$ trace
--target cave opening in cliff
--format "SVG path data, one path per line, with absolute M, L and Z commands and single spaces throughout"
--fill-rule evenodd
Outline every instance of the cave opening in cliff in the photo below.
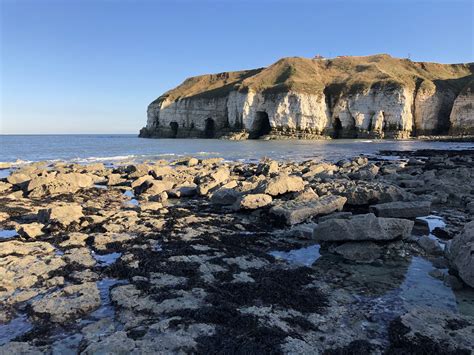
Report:
M 205 138 L 214 138 L 215 134 L 215 121 L 211 118 L 207 118 L 205 122 L 205 127 L 204 134 Z
M 249 134 L 249 138 L 252 139 L 257 139 L 265 135 L 268 135 L 271 131 L 271 126 L 269 120 L 268 114 L 266 112 L 262 111 L 257 111 L 256 114 L 255 118 L 250 131 Z
M 171 137 L 172 138 L 176 138 L 177 134 L 178 134 L 178 130 L 179 126 L 177 122 L 173 121 L 174 122 L 170 122 L 171 134 L 170 133 Z
M 336 138 L 336 139 L 341 137 L 342 131 L 343 129 L 341 121 L 339 118 L 340 117 L 335 117 L 333 124 L 333 131 L 334 129 L 333 137 Z

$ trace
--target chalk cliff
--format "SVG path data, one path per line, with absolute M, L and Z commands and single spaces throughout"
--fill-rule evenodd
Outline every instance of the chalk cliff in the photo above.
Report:
M 410 61 L 382 54 L 362 57 L 339 57 L 332 59 L 283 58 L 267 68 L 198 76 L 187 79 L 179 86 L 165 93 L 149 105 L 147 125 L 140 132 L 141 137 L 198 137 L 213 138 L 225 136 L 231 138 L 258 138 L 262 137 L 279 138 L 291 137 L 300 138 L 359 138 L 364 137 L 385 138 L 406 138 L 412 136 L 436 134 L 474 134 L 474 64 L 442 64 Z

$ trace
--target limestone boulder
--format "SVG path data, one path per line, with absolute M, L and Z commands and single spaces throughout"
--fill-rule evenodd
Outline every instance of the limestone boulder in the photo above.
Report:
M 148 194 L 157 195 L 172 189 L 174 185 L 174 181 L 164 180 L 153 180 L 153 181 L 145 183 L 142 187 L 146 187 L 142 190 L 137 193 L 141 193 L 145 192 Z
M 320 198 L 315 198 L 308 200 L 291 200 L 283 202 L 271 208 L 270 213 L 288 225 L 292 225 L 300 223 L 312 217 L 319 215 L 329 214 L 336 211 L 341 211 L 347 199 L 344 197 L 332 195 L 328 195 Z
M 186 185 L 178 186 L 167 192 L 169 196 L 169 197 L 173 198 L 190 197 L 195 196 L 197 193 L 197 185 L 193 184 L 190 184 Z
M 219 205 L 231 205 L 235 203 L 239 198 L 242 194 L 240 193 L 234 189 L 224 188 L 220 188 L 219 190 L 215 191 L 212 195 L 210 200 L 212 204 Z
M 163 208 L 163 204 L 160 202 L 142 202 L 139 207 L 141 211 L 155 211 L 160 209 Z
M 7 178 L 7 182 L 13 185 L 21 187 L 22 186 L 31 180 L 33 176 L 29 175 L 30 174 L 21 173 L 17 172 L 19 173 L 14 173 L 9 175 Z
M 304 190 L 305 185 L 304 181 L 301 177 L 297 176 L 289 175 L 280 175 L 273 178 L 268 179 L 264 181 L 257 187 L 256 192 L 265 194 L 270 195 L 274 197 L 287 193 L 292 192 L 298 192 Z
M 313 232 L 313 238 L 318 241 L 336 242 L 341 241 L 389 241 L 397 239 L 405 239 L 410 236 L 414 222 L 406 219 L 384 218 L 377 217 L 372 213 L 361 215 L 356 215 L 349 219 L 330 219 L 319 223 Z
M 236 210 L 242 209 L 247 210 L 252 210 L 260 208 L 267 206 L 271 204 L 273 199 L 270 195 L 262 194 L 249 194 L 243 196 L 236 201 L 233 207 Z
M 44 234 L 42 230 L 44 227 L 44 225 L 40 223 L 31 223 L 29 224 L 22 224 L 18 226 L 17 230 L 19 235 L 26 238 L 35 238 L 39 236 Z
M 29 192 L 34 190 L 42 186 L 47 185 L 55 180 L 56 174 L 54 173 L 47 173 L 39 175 L 33 177 L 28 183 L 26 190 Z
M 410 194 L 398 186 L 379 183 L 372 183 L 370 184 L 358 184 L 352 187 L 348 187 L 345 191 L 341 191 L 341 194 L 347 198 L 347 203 L 351 205 L 367 205 L 373 203 L 384 203 L 388 202 L 409 200 L 411 198 Z
M 52 223 L 50 222 L 58 223 L 63 226 L 67 226 L 74 222 L 78 222 L 84 216 L 82 208 L 79 204 L 71 203 L 61 203 L 61 204 L 45 209 L 39 210 L 38 217 L 41 223 Z
M 277 161 L 272 160 L 267 160 L 263 161 L 257 166 L 257 170 L 256 173 L 258 174 L 262 174 L 268 176 L 278 173 L 279 169 L 279 165 Z
M 85 188 L 90 187 L 93 185 L 95 180 L 95 176 L 85 173 L 67 173 L 63 174 L 58 174 L 57 173 L 56 180 L 63 181 L 72 186 L 76 186 L 79 188 Z
M 457 270 L 461 279 L 467 284 L 472 287 L 474 287 L 474 221 L 473 221 L 466 224 L 461 232 L 453 238 L 449 245 L 448 252 L 447 254 L 450 261 L 450 265 L 456 270 Z
M 230 177 L 230 170 L 226 167 L 221 167 L 213 172 L 207 175 L 200 179 L 197 189 L 198 194 L 202 196 L 207 195 L 209 191 L 226 182 Z
M 107 175 L 107 185 L 112 186 L 114 186 L 122 184 L 126 182 L 126 178 L 125 180 L 121 175 L 121 174 L 114 173 L 112 174 Z
M 418 201 L 404 202 L 400 201 L 398 202 L 391 202 L 370 206 L 370 210 L 376 215 L 380 217 L 399 218 L 414 218 L 429 215 L 431 210 L 431 201 Z
M 428 236 L 422 236 L 417 239 L 417 243 L 426 253 L 430 254 L 439 255 L 443 254 L 443 251 L 440 245 L 437 240 Z

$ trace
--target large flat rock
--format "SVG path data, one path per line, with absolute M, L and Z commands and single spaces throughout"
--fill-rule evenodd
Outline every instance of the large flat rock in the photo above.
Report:
M 377 217 L 372 213 L 361 215 L 356 215 L 349 219 L 331 219 L 319 223 L 313 232 L 313 238 L 319 241 L 337 242 L 342 241 L 390 241 L 396 239 L 406 239 L 411 233 L 414 222 L 406 219 L 388 218 Z
M 329 195 L 321 198 L 304 201 L 300 201 L 290 200 L 273 207 L 270 211 L 270 213 L 277 217 L 282 219 L 286 224 L 291 225 L 303 222 L 307 219 L 318 215 L 327 214 L 337 211 L 341 211 L 347 200 L 345 197 Z
M 374 205 L 370 207 L 371 212 L 380 217 L 401 218 L 414 218 L 429 215 L 431 210 L 431 201 L 417 201 L 403 202 L 399 201 L 397 202 L 391 202 Z
M 448 254 L 452 267 L 458 271 L 459 275 L 464 282 L 474 288 L 474 221 L 466 224 L 461 232 L 457 235 L 454 238 L 449 245 Z

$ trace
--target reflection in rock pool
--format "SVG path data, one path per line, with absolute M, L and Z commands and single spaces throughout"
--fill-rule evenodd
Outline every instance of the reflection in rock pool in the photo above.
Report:
M 113 264 L 117 259 L 121 257 L 122 254 L 117 252 L 113 252 L 115 253 L 104 254 L 102 255 L 95 253 L 93 253 L 93 257 L 98 261 L 101 266 L 107 266 Z
M 107 190 L 108 190 L 108 186 L 106 185 L 95 184 L 94 187 L 98 189 Z
M 26 314 L 16 318 L 5 324 L 0 324 L 0 345 L 5 344 L 13 339 L 26 333 L 31 330 L 33 326 L 28 320 Z
M 110 295 L 110 288 L 116 285 L 126 284 L 127 282 L 123 280 L 112 279 L 110 278 L 106 278 L 97 282 L 97 286 L 100 292 L 101 304 L 100 308 L 91 313 L 89 318 L 98 319 L 109 317 L 114 317 L 114 308 L 111 304 Z
M 10 229 L 0 229 L 0 239 L 8 239 L 19 236 L 15 229 L 8 230 Z
M 12 170 L 10 169 L 0 169 L 0 179 L 6 178 L 11 174 Z
M 127 191 L 124 191 L 123 195 L 127 197 L 131 198 L 131 200 L 127 202 L 133 206 L 139 206 L 139 202 L 136 198 L 135 200 L 135 196 L 133 192 L 134 191 L 129 190 L 125 190 Z
M 438 216 L 432 215 L 427 215 L 429 216 L 422 217 L 418 217 L 417 220 L 419 220 L 423 221 L 427 223 L 429 229 L 429 233 L 428 237 L 431 239 L 436 240 L 443 250 L 444 248 L 445 250 L 446 242 L 446 241 L 440 239 L 433 234 L 434 229 L 438 228 L 442 229 L 446 227 L 446 223 L 444 222 L 443 218 Z
M 428 215 L 430 216 L 420 217 L 416 218 L 419 220 L 425 221 L 428 225 L 430 233 L 436 228 L 442 228 L 446 227 L 446 224 L 442 218 L 438 216 L 432 215 Z
M 292 264 L 298 265 L 311 266 L 320 256 L 320 248 L 319 244 L 311 246 L 293 250 L 287 252 L 281 251 L 273 251 L 268 253 L 277 259 L 287 260 L 286 261 Z

